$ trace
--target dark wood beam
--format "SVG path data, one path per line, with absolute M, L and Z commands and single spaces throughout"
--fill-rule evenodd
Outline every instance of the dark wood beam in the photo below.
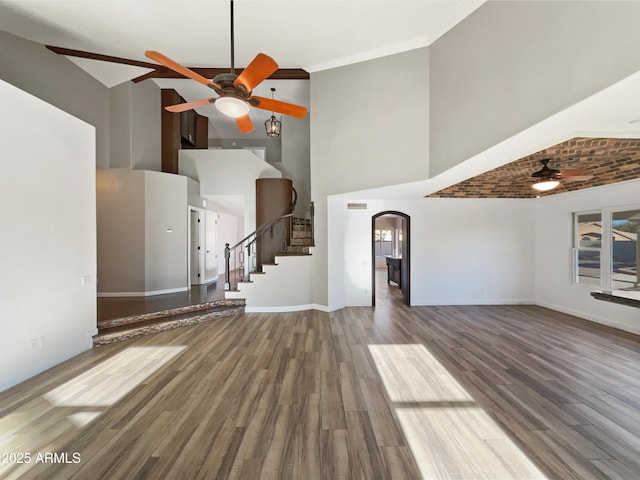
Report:
M 302 69 L 279 69 L 267 78 L 273 80 L 307 80 L 310 78 L 309 73 Z M 185 77 L 174 71 L 162 66 L 158 66 L 154 71 L 148 73 L 131 80 L 135 83 L 151 78 L 173 78 L 180 79 Z M 208 68 L 188 67 L 193 71 L 208 79 L 212 79 L 217 75 L 221 73 L 229 73 L 229 68 Z M 236 68 L 235 70 L 238 75 L 244 70 Z
M 152 69 L 152 71 L 132 79 L 133 83 L 138 83 L 149 78 L 185 78 L 184 76 L 164 66 L 153 63 L 142 61 L 78 50 L 71 49 L 49 45 L 45 45 L 46 48 L 57 54 L 107 62 L 134 66 Z M 274 80 L 307 80 L 311 77 L 304 69 L 294 68 L 287 69 L 279 69 L 268 78 Z M 231 70 L 227 67 L 219 68 L 187 67 L 191 70 L 209 79 L 213 79 L 217 75 L 221 73 L 227 73 Z M 237 74 L 241 73 L 243 69 L 236 69 Z
M 108 62 L 135 66 L 154 69 L 158 68 L 158 65 L 153 63 L 128 59 L 119 57 L 100 54 L 78 50 L 69 49 L 65 48 L 48 45 L 45 45 L 46 48 L 55 53 L 62 55 Z

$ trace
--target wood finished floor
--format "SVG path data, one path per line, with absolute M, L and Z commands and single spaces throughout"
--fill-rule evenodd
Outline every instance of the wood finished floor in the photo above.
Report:
M 349 308 L 328 314 L 315 311 L 280 314 L 244 314 L 94 349 L 0 394 L 0 452 L 31 453 L 31 464 L 0 463 L 0 478 L 53 479 L 353 479 L 513 479 L 520 478 L 637 480 L 640 469 L 640 344 L 637 337 L 590 326 L 587 322 L 535 306 L 481 306 L 405 307 L 390 298 L 379 300 L 377 308 Z M 67 453 L 69 464 L 34 463 L 39 452 Z

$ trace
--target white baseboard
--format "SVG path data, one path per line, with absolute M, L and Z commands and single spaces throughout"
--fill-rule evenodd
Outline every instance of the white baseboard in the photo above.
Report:
M 535 301 L 531 299 L 490 299 L 482 298 L 480 299 L 457 299 L 453 300 L 449 299 L 438 301 L 440 300 L 420 300 L 412 301 L 411 306 L 445 306 L 449 305 L 453 306 L 466 305 L 536 305 Z
M 331 312 L 345 307 L 343 305 L 328 307 L 323 305 L 315 304 L 303 304 L 305 305 L 283 306 L 245 306 L 245 313 L 280 313 L 313 310 L 317 310 L 325 312 Z
M 188 291 L 190 287 L 181 287 L 177 288 L 153 291 L 139 292 L 98 292 L 97 295 L 99 297 L 142 297 L 158 295 L 174 293 L 184 292 Z
M 640 335 L 640 328 L 634 328 L 624 324 L 617 323 L 608 318 L 603 317 L 565 307 L 547 302 L 539 301 L 536 305 L 573 316 L 596 323 L 614 328 L 635 334 Z

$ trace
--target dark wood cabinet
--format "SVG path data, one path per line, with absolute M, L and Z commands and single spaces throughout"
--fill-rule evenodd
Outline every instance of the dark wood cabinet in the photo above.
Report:
M 175 104 L 184 103 L 184 99 L 174 89 L 161 89 L 161 104 L 162 108 L 161 117 L 162 145 L 162 172 L 178 174 L 178 150 L 195 148 L 202 149 L 208 148 L 208 118 L 198 114 L 193 110 L 177 113 L 168 112 L 164 107 Z
M 196 139 L 196 112 L 193 110 L 188 110 L 180 113 L 180 119 L 181 141 L 183 148 L 191 148 L 195 147 Z
M 386 261 L 388 277 L 388 283 L 393 282 L 397 284 L 402 289 L 401 282 L 401 258 L 392 257 L 386 256 Z

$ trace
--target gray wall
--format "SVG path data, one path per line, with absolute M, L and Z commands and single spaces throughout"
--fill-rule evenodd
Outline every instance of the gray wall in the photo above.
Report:
M 43 45 L 0 31 L 0 78 L 94 126 L 96 130 L 96 166 L 105 168 L 109 166 L 109 142 L 110 134 L 109 111 L 109 89 L 64 57 L 48 51 Z
M 131 92 L 131 168 L 155 171 L 161 171 L 161 90 L 152 80 L 147 80 L 140 83 L 127 82 Z
M 126 82 L 114 87 L 109 90 L 110 109 L 110 149 L 111 155 L 109 168 L 128 168 L 140 170 L 161 171 L 161 123 L 160 119 L 161 105 L 161 90 L 153 81 L 148 80 L 137 84 L 130 82 Z
M 123 169 L 98 169 L 97 181 L 98 285 L 100 295 L 146 295 L 186 289 L 188 285 L 187 274 L 188 247 L 187 242 L 187 213 L 188 191 L 186 177 L 158 172 Z
M 282 163 L 272 165 L 281 171 L 284 178 L 290 178 L 293 182 L 293 186 L 296 190 L 298 194 L 298 205 L 296 210 L 296 214 L 303 215 L 309 207 L 311 201 L 310 168 L 310 113 L 304 118 L 300 119 L 283 116 L 282 123 Z
M 145 179 L 143 171 L 131 171 L 124 167 L 123 169 L 97 169 L 97 240 L 98 262 L 98 290 L 99 294 L 122 292 L 145 292 Z
M 574 104 L 640 69 L 640 43 L 637 31 L 640 20 L 640 2 L 552 1 L 489 1 L 434 43 L 431 47 L 431 74 L 429 82 L 431 93 L 430 174 L 434 176 L 536 123 Z
M 313 196 L 346 192 L 425 179 L 428 174 L 429 116 L 429 49 L 423 48 L 356 64 L 311 74 L 311 171 Z
M 145 292 L 163 292 L 180 289 L 187 289 L 189 285 L 187 273 L 188 258 L 187 231 L 188 226 L 187 207 L 187 178 L 183 176 L 156 172 L 145 171 L 145 219 L 144 223 L 145 231 L 144 257 L 145 261 Z

